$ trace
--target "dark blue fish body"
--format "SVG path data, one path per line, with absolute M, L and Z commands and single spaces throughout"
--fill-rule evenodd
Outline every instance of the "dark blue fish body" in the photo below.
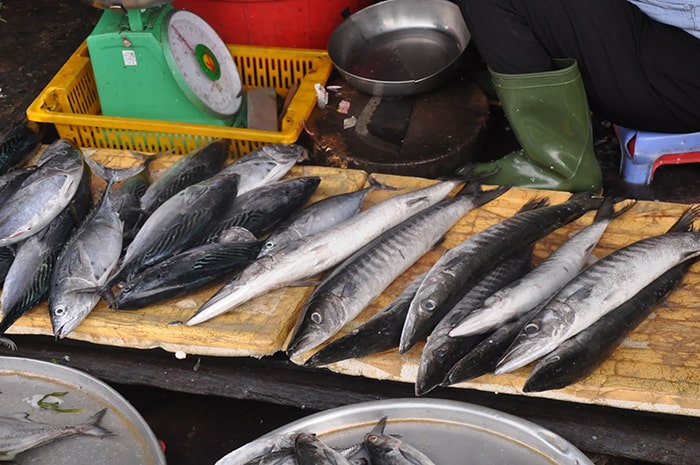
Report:
M 38 168 L 35 166 L 29 166 L 12 170 L 4 174 L 0 175 L 0 204 L 2 204 L 9 198 L 19 189 L 26 178 Z
M 229 155 L 230 145 L 228 141 L 218 140 L 207 145 L 191 151 L 179 159 L 153 181 L 141 198 L 141 208 L 146 212 L 153 212 L 168 199 L 183 189 L 214 175 L 221 169 Z
M 242 241 L 211 243 L 189 249 L 153 265 L 130 277 L 109 303 L 113 309 L 132 309 L 141 308 L 167 299 L 180 296 L 209 284 L 226 279 L 256 258 L 263 241 L 247 240 Z
M 142 209 L 140 201 L 150 184 L 150 177 L 147 170 L 144 170 L 128 179 L 115 188 L 112 194 L 112 199 L 115 209 L 124 223 L 124 247 L 127 247 L 148 216 L 147 212 Z
M 0 174 L 3 174 L 27 161 L 39 148 L 40 142 L 36 133 L 27 126 L 27 120 L 22 120 L 0 136 Z

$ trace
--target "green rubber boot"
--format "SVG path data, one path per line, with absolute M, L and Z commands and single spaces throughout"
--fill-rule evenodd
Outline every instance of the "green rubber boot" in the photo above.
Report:
M 491 75 L 504 112 L 522 149 L 508 154 L 492 162 L 480 163 L 475 167 L 478 172 L 491 172 L 497 169 L 495 173 L 484 178 L 482 182 L 488 184 L 507 185 L 574 192 L 583 191 L 600 192 L 602 188 L 602 174 L 593 150 L 593 136 L 588 104 L 576 59 L 553 60 L 555 69 L 547 72 L 515 75 L 501 74 L 491 71 Z

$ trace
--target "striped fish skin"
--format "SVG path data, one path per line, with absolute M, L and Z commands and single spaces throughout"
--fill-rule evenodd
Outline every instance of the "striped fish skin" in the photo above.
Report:
M 276 181 L 253 189 L 243 194 L 239 194 L 221 214 L 214 224 L 207 232 L 205 242 L 212 242 L 216 241 L 220 233 L 233 227 L 245 228 L 257 237 L 261 237 L 294 212 L 301 208 L 309 199 L 319 186 L 321 179 L 317 176 L 305 176 Z
M 150 215 L 129 245 L 118 269 L 110 279 L 108 285 L 111 286 L 126 279 L 132 274 L 182 251 L 198 242 L 214 221 L 226 209 L 227 205 L 236 195 L 238 174 L 218 175 L 218 174 L 185 188 L 167 200 L 155 211 Z
M 167 200 L 185 188 L 202 181 L 214 175 L 221 169 L 229 155 L 230 143 L 225 140 L 216 140 L 202 147 L 192 150 L 180 158 L 156 178 L 148 187 L 140 199 L 141 209 L 148 213 L 153 212 Z
M 23 118 L 12 126 L 9 130 L 0 135 L 0 174 L 4 174 L 29 160 L 33 154 L 37 151 L 40 145 L 38 134 L 28 127 L 27 120 Z
M 415 383 L 415 395 L 421 396 L 426 394 L 442 383 L 452 366 L 470 350 L 484 338 L 484 334 L 478 333 L 463 337 L 450 337 L 450 331 L 467 315 L 497 290 L 521 277 L 531 269 L 532 247 L 527 247 L 522 251 L 518 251 L 514 255 L 503 260 L 490 270 L 486 274 L 462 299 L 456 303 L 438 323 L 427 338 L 420 357 L 418 371 Z
M 691 264 L 686 262 L 671 269 L 655 280 L 630 299 L 573 337 L 565 341 L 539 361 L 528 377 L 523 388 L 523 392 L 539 392 L 562 388 L 587 377 L 603 363 L 631 331 L 640 324 L 666 295 L 679 285 Z
M 437 244 L 459 219 L 475 208 L 503 194 L 507 189 L 501 188 L 483 193 L 469 185 L 463 192 L 419 212 L 395 226 L 364 246 L 332 271 L 314 291 L 306 303 L 296 329 L 287 349 L 287 356 L 294 357 L 313 349 L 333 336 L 347 323 L 353 319 L 377 297 L 400 275 Z
M 123 225 L 112 204 L 108 187 L 97 207 L 84 219 L 78 229 L 66 244 L 58 258 L 51 275 L 48 302 L 50 316 L 55 337 L 64 338 L 78 326 L 94 308 L 100 299 L 97 289 L 104 285 L 117 264 L 122 251 Z
M 110 307 L 116 309 L 139 309 L 169 299 L 181 296 L 207 285 L 224 279 L 242 269 L 256 258 L 262 245 L 262 241 L 252 240 L 204 244 L 182 252 L 146 268 L 128 279 L 109 302 Z
M 554 350 L 563 341 L 574 336 L 604 315 L 625 302 L 667 271 L 680 263 L 700 255 L 700 231 L 668 233 L 640 240 L 611 253 L 580 273 L 563 288 L 527 323 L 496 369 L 497 374 L 509 372 L 524 366 Z
M 301 433 L 295 438 L 294 448 L 296 460 L 298 465 L 350 465 L 350 462 L 339 452 L 324 443 L 314 435 L 306 433 Z
M 364 444 L 373 465 L 435 465 L 435 463 L 425 454 L 410 444 L 403 440 L 390 435 L 377 433 L 369 433 L 365 435 Z
M 27 414 L 23 414 L 0 417 L 0 461 L 13 461 L 17 455 L 28 450 L 36 448 L 54 441 L 73 436 L 91 436 L 100 438 L 114 435 L 99 424 L 108 410 L 104 409 L 99 411 L 82 424 L 74 425 L 65 425 L 36 422 L 29 419 Z
M 85 167 L 81 151 L 70 141 L 63 139 L 59 139 L 44 150 L 45 161 L 25 179 L 20 187 L 0 208 L 0 247 L 14 244 L 23 240 L 47 226 L 70 202 L 78 189 Z
M 112 197 L 115 208 L 124 224 L 124 246 L 126 247 L 133 239 L 147 217 L 147 213 L 142 209 L 140 203 L 142 198 L 151 182 L 150 176 L 147 170 L 145 169 L 129 178 L 115 188 Z
M 0 306 L 3 316 L 0 326 L 0 334 L 4 333 L 14 322 L 46 297 L 49 289 L 50 277 L 59 254 L 70 237 L 79 226 L 92 206 L 92 198 L 89 173 L 85 172 L 79 188 L 70 204 L 47 226 L 41 231 L 18 244 L 15 259 L 9 269 L 6 278 L 6 284 L 0 297 Z
M 435 183 L 427 187 L 398 195 L 378 203 L 330 229 L 318 234 L 291 242 L 274 253 L 261 257 L 250 265 L 205 303 L 186 324 L 191 325 L 199 324 L 221 314 L 234 309 L 243 303 L 268 292 L 308 278 L 337 265 L 363 246 L 387 230 L 416 213 L 440 201 L 463 181 L 450 180 Z
M 301 210 L 276 226 L 276 227 L 266 239 L 259 256 L 267 255 L 292 241 L 321 232 L 346 220 L 357 214 L 360 210 L 367 195 L 374 188 L 370 187 L 357 191 L 331 196 L 318 201 Z
M 222 168 L 221 173 L 235 173 L 240 176 L 239 187 L 239 195 L 256 188 L 282 179 L 296 163 L 307 157 L 307 150 L 297 144 L 268 144 L 243 156 Z
M 412 302 L 403 331 L 399 351 L 403 353 L 419 340 L 424 327 L 433 326 L 475 282 L 492 264 L 532 243 L 556 229 L 578 218 L 588 211 L 599 207 L 603 199 L 594 198 L 590 193 L 575 194 L 567 201 L 558 205 L 546 206 L 522 211 L 468 238 L 448 251 L 432 266 Z
M 425 275 L 424 272 L 408 284 L 397 298 L 363 324 L 354 329 L 348 334 L 329 343 L 314 354 L 303 364 L 306 366 L 320 366 L 352 358 L 359 358 L 397 348 L 404 322 L 410 303 Z
M 465 336 L 494 329 L 504 322 L 510 321 L 528 312 L 550 298 L 583 269 L 591 254 L 612 220 L 631 207 L 632 203 L 615 214 L 612 199 L 605 200 L 592 224 L 582 229 L 565 242 L 539 265 L 525 276 L 495 293 L 484 301 L 483 306 L 474 310 L 449 334 L 453 336 Z

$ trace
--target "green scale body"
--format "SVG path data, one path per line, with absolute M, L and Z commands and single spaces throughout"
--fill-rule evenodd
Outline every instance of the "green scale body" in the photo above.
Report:
M 167 31 L 170 18 L 176 10 L 169 4 L 138 10 L 105 9 L 94 30 L 87 39 L 87 43 L 103 115 L 224 126 L 232 124 L 238 106 L 231 112 L 219 113 L 208 107 L 188 85 L 175 59 L 167 39 Z M 199 60 L 198 64 L 202 71 L 207 74 L 209 81 L 201 84 L 215 85 L 220 71 L 216 58 L 206 63 L 212 70 L 207 68 L 202 60 L 202 49 L 207 58 L 214 56 L 204 44 L 197 44 L 198 55 L 191 58 Z

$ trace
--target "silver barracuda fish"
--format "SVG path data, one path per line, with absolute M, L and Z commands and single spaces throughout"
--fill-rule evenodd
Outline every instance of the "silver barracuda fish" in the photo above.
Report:
M 408 284 L 398 297 L 364 323 L 344 336 L 330 342 L 309 358 L 303 365 L 308 366 L 320 366 L 352 358 L 359 358 L 369 355 L 386 351 L 398 347 L 401 333 L 409 305 L 425 275 L 424 272 Z
M 148 217 L 127 248 L 119 267 L 106 284 L 109 288 L 126 279 L 132 274 L 182 251 L 198 243 L 206 232 L 236 195 L 238 175 L 234 174 L 222 175 L 218 174 L 183 189 L 167 200 Z
M 219 216 L 206 232 L 204 242 L 210 242 L 217 241 L 220 233 L 233 227 L 245 228 L 257 237 L 261 237 L 304 205 L 319 186 L 321 179 L 317 176 L 304 176 L 300 177 L 281 180 L 257 187 L 243 194 L 239 194 Z
M 268 144 L 241 157 L 223 168 L 221 173 L 235 173 L 240 176 L 239 187 L 239 195 L 261 186 L 281 179 L 298 162 L 307 157 L 307 151 L 302 146 L 295 144 Z
M 404 440 L 390 435 L 377 433 L 371 433 L 365 434 L 364 443 L 372 465 L 435 465 L 435 463 L 424 453 Z
M 357 191 L 331 196 L 315 202 L 292 215 L 276 226 L 265 240 L 265 244 L 261 250 L 260 256 L 266 255 L 278 249 L 282 246 L 294 240 L 309 236 L 325 230 L 342 222 L 359 213 L 365 198 L 374 187 L 369 187 Z
M 91 436 L 99 438 L 113 436 L 113 433 L 101 426 L 100 422 L 108 410 L 104 409 L 99 411 L 82 424 L 68 425 L 45 423 L 32 421 L 27 414 L 20 414 L 5 416 L 0 416 L 0 461 L 14 461 L 18 454 L 47 444 L 65 438 L 73 436 Z
M 516 251 L 523 248 L 562 226 L 578 218 L 588 211 L 599 207 L 603 200 L 588 193 L 579 193 L 571 196 L 566 202 L 556 205 L 543 206 L 522 211 L 473 235 L 444 253 L 440 259 L 432 266 L 412 302 L 403 331 L 399 352 L 405 352 L 418 340 L 425 335 L 427 327 L 434 327 L 435 323 L 472 287 L 484 271 L 500 260 Z
M 44 162 L 26 178 L 17 191 L 7 199 L 5 203 L 0 206 L 0 247 L 10 245 L 23 240 L 47 226 L 71 201 L 79 186 L 85 167 L 80 150 L 68 140 L 59 139 L 44 150 Z
M 351 462 L 339 452 L 327 445 L 314 435 L 307 433 L 301 433 L 295 438 L 294 448 L 294 452 L 298 465 L 351 465 Z
M 82 222 L 85 216 L 93 206 L 89 173 L 86 169 L 81 184 L 72 201 L 50 224 L 36 234 L 17 244 L 16 255 L 7 273 L 5 284 L 0 299 L 0 305 L 3 317 L 0 323 L 0 334 L 4 334 L 7 329 L 20 317 L 45 298 L 49 290 L 50 277 L 58 256 L 70 237 Z
M 499 188 L 483 193 L 477 183 L 470 183 L 458 194 L 420 211 L 382 234 L 356 252 L 332 271 L 314 291 L 307 301 L 287 350 L 288 357 L 292 358 L 316 347 L 337 333 L 343 326 L 354 318 L 388 287 L 394 280 L 443 239 L 445 234 L 468 212 L 502 195 L 508 188 Z
M 168 199 L 183 189 L 211 177 L 221 169 L 229 155 L 230 142 L 226 140 L 217 140 L 204 146 L 191 151 L 184 155 L 171 165 L 152 182 L 140 198 L 141 209 L 145 212 L 150 213 L 154 211 Z
M 567 339 L 574 336 L 594 323 L 603 316 L 627 301 L 670 269 L 686 261 L 700 256 L 700 231 L 686 231 L 700 212 L 699 208 L 692 208 L 687 210 L 669 232 L 640 240 L 614 251 L 582 271 L 557 293 L 524 327 L 495 370 L 496 374 L 510 372 L 546 355 Z
M 461 180 L 450 180 L 435 183 L 427 187 L 398 195 L 383 201 L 363 211 L 343 222 L 321 233 L 294 241 L 272 253 L 264 256 L 252 263 L 234 279 L 230 281 L 200 308 L 186 325 L 196 325 L 235 308 L 243 303 L 268 292 L 301 281 L 333 267 L 344 260 L 366 244 L 405 219 L 445 198 L 454 188 L 463 183 Z
M 615 202 L 610 198 L 604 201 L 591 224 L 576 233 L 529 273 L 518 280 L 498 291 L 486 299 L 481 307 L 473 310 L 450 332 L 450 336 L 465 336 L 494 329 L 504 322 L 514 319 L 540 305 L 552 296 L 583 269 L 594 249 L 610 223 L 617 217 L 633 206 L 633 201 L 616 213 L 613 208 Z
M 424 395 L 442 383 L 451 367 L 472 348 L 483 339 L 484 335 L 480 334 L 474 334 L 468 337 L 453 337 L 449 335 L 451 330 L 464 316 L 477 307 L 490 295 L 499 289 L 524 275 L 531 269 L 532 247 L 528 246 L 522 251 L 518 251 L 498 264 L 486 273 L 484 277 L 463 297 L 455 304 L 430 332 L 422 351 L 415 383 L 415 394 L 419 396 Z

